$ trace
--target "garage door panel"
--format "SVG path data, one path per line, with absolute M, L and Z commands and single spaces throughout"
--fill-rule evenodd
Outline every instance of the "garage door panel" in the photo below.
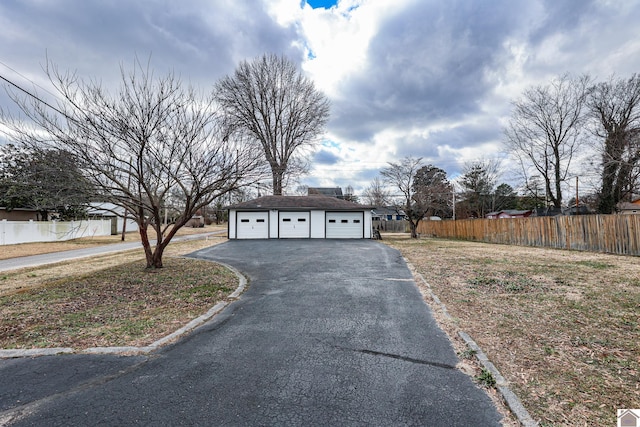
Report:
M 280 212 L 279 217 L 279 238 L 310 238 L 310 212 Z
M 326 212 L 326 238 L 364 238 L 364 216 L 362 212 Z
M 268 212 L 238 212 L 236 217 L 237 219 L 237 239 L 264 239 L 268 238 Z

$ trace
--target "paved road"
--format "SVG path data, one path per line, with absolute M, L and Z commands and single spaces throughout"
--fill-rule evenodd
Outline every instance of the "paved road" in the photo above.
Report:
M 97 355 L 69 355 L 0 361 L 0 424 L 13 420 L 11 425 L 158 425 L 226 425 L 385 426 L 408 425 L 435 426 L 499 426 L 500 416 L 485 393 L 455 367 L 457 359 L 445 335 L 434 322 L 398 252 L 373 240 L 267 240 L 263 241 L 232 241 L 196 252 L 193 256 L 226 262 L 246 273 L 250 279 L 249 287 L 243 296 L 210 322 L 177 343 L 148 356 L 124 357 Z
M 0 260 L 0 272 L 35 266 L 55 263 L 70 260 L 123 251 L 134 249 L 143 247 L 140 241 L 117 243 L 99 246 L 37 255 Z M 223 230 L 214 232 L 199 234 L 181 236 L 177 236 L 172 239 L 173 242 L 202 239 L 208 236 L 227 233 Z M 151 244 L 156 244 L 154 239 Z

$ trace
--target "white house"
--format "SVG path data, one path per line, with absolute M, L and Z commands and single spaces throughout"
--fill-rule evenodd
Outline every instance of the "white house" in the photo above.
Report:
M 124 220 L 125 222 L 124 208 L 107 202 L 91 202 L 87 209 L 87 215 L 91 218 L 97 218 L 108 219 L 112 221 L 112 227 L 111 234 L 114 235 L 121 233 L 125 225 Z M 138 231 L 138 224 L 129 214 L 126 218 L 126 232 Z
M 371 212 L 371 207 L 362 205 L 332 197 L 317 195 L 309 196 L 266 196 L 229 206 L 228 239 L 243 239 L 328 238 L 358 239 L 371 238 L 372 231 Z

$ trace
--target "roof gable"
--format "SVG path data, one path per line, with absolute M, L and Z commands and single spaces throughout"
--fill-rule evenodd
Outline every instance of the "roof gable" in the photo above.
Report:
M 309 196 L 314 195 L 322 195 L 341 198 L 343 197 L 343 193 L 341 187 L 309 187 L 307 191 Z
M 307 210 L 312 209 L 335 210 L 347 211 L 348 210 L 360 210 L 371 209 L 371 206 L 362 205 L 333 197 L 318 195 L 313 195 L 309 196 L 264 196 L 249 201 L 243 202 L 227 207 L 227 209 L 261 210 L 268 209 L 288 209 Z

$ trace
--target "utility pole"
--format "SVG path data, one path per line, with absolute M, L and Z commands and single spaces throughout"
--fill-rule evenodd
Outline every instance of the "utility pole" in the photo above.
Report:
M 453 188 L 453 210 L 452 208 L 453 214 L 453 219 L 455 222 L 456 218 L 456 195 L 455 188 Z
M 576 178 L 576 197 L 575 195 L 576 204 L 575 202 L 576 208 L 576 215 L 579 215 L 579 204 L 578 187 L 578 181 L 579 179 L 577 175 Z
M 126 230 L 127 216 L 128 209 L 126 208 L 124 209 L 123 222 L 123 226 L 122 230 L 121 241 L 125 241 Z M 129 171 L 127 179 L 127 191 L 131 190 L 130 189 L 131 180 L 132 166 L 132 159 L 130 156 L 129 163 Z

